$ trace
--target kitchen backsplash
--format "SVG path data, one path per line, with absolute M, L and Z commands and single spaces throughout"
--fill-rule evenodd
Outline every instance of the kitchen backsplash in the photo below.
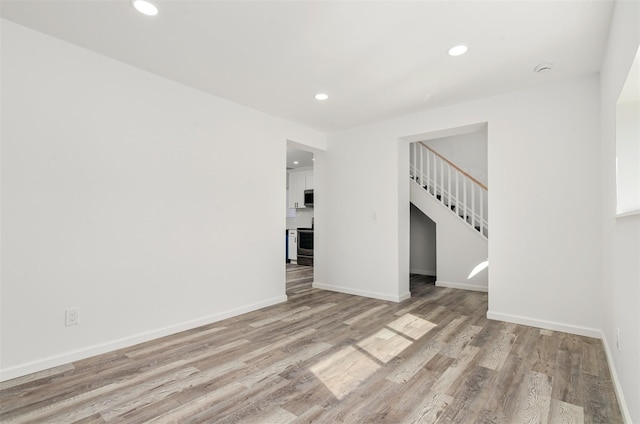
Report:
M 303 209 L 298 209 L 288 210 L 286 223 L 287 229 L 306 228 L 310 228 L 312 225 L 312 219 L 314 215 L 313 208 L 305 208 Z M 292 213 L 293 210 L 296 213 Z

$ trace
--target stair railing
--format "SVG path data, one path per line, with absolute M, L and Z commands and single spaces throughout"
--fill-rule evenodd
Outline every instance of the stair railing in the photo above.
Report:
M 438 201 L 452 212 L 456 214 L 484 237 L 488 239 L 488 188 L 476 179 L 422 142 L 418 142 L 410 144 L 410 175 L 412 180 L 423 188 Z

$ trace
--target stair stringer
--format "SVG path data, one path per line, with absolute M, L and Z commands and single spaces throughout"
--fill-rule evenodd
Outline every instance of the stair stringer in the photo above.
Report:
M 464 221 L 416 183 L 411 180 L 410 185 L 410 201 L 427 216 L 436 223 L 436 256 L 437 278 L 436 285 L 440 286 L 488 292 L 488 272 L 486 268 L 469 278 L 473 270 L 482 263 L 488 260 L 488 241 L 476 231 L 467 225 Z

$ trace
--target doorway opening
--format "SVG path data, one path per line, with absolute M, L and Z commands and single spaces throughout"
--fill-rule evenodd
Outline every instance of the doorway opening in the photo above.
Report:
M 302 145 L 289 141 L 287 144 L 286 163 L 286 242 L 285 254 L 286 278 L 286 296 L 296 296 L 310 289 L 313 281 L 314 249 L 314 231 L 315 223 L 314 208 L 315 204 L 314 185 L 314 152 L 308 150 Z
M 408 198 L 410 205 L 404 219 L 408 219 L 408 256 L 409 274 L 413 281 L 418 276 L 435 278 L 435 286 L 448 287 L 482 291 L 488 291 L 488 273 L 486 267 L 474 272 L 480 264 L 487 264 L 488 256 L 489 219 L 488 212 L 488 124 L 484 122 L 408 137 L 402 141 L 409 142 L 406 157 L 409 166 L 401 168 L 409 175 L 399 175 L 401 182 L 409 180 Z

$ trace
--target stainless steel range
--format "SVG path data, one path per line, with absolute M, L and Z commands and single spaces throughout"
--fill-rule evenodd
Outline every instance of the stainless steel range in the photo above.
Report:
M 313 266 L 314 235 L 313 228 L 298 228 L 297 253 L 297 263 L 300 265 L 306 265 Z

